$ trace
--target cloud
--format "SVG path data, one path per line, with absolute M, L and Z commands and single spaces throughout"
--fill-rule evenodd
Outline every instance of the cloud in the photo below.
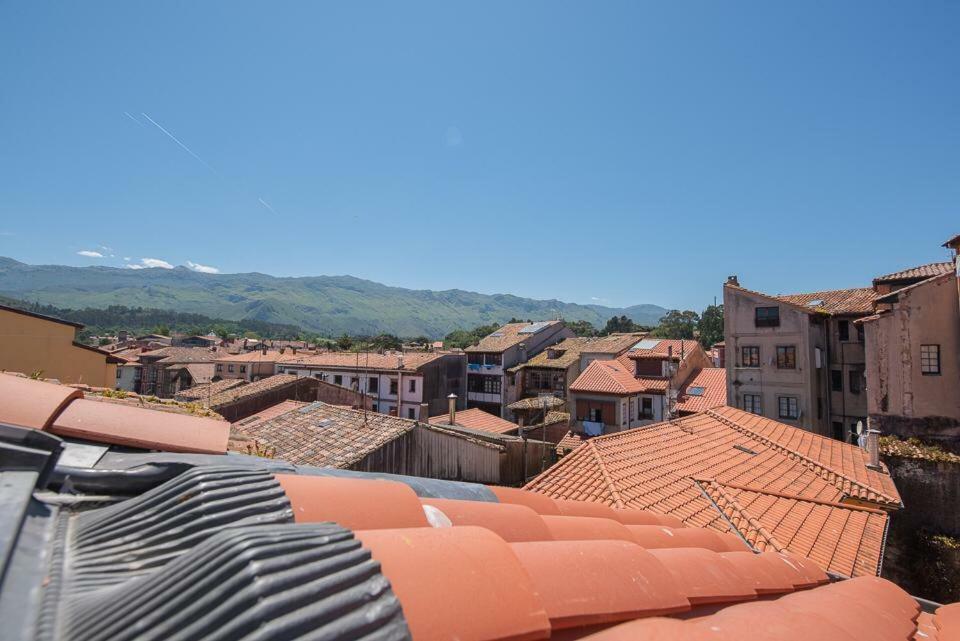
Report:
M 15 236 L 14 232 L 6 231 L 0 231 L 0 237 L 10 237 Z
M 126 265 L 127 268 L 132 269 L 158 268 L 169 269 L 174 269 L 173 265 L 168 262 L 161 259 L 151 258 L 141 258 L 139 263 L 130 264 Z
M 77 252 L 78 255 L 91 258 L 103 258 L 104 256 L 103 254 L 97 251 L 87 250 L 82 250 Z
M 459 128 L 450 125 L 445 132 L 444 140 L 446 147 L 455 147 L 461 145 L 463 141 L 463 136 Z
M 216 274 L 220 272 L 218 268 L 210 266 L 199 264 L 188 260 L 185 265 L 192 270 L 198 272 L 212 274 Z

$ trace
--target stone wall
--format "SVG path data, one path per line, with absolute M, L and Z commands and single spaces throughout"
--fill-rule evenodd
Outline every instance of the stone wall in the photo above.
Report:
M 960 496 L 960 463 L 891 456 L 883 456 L 906 507 L 891 516 L 882 574 L 914 595 L 943 603 L 960 601 Z
M 870 428 L 877 429 L 883 434 L 894 435 L 904 439 L 914 437 L 918 438 L 924 442 L 954 453 L 960 453 L 960 420 L 954 418 L 938 416 L 916 417 L 907 417 L 894 415 L 876 414 L 870 414 L 869 419 Z

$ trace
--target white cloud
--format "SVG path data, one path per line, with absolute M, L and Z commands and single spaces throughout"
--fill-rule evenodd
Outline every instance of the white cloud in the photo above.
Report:
M 161 259 L 151 258 L 141 258 L 139 263 L 130 264 L 126 265 L 127 268 L 134 269 L 154 268 L 173 269 L 173 265 Z
M 78 255 L 91 258 L 102 258 L 105 256 L 101 253 L 96 251 L 88 250 L 82 250 L 77 252 Z
M 450 125 L 445 132 L 444 141 L 447 147 L 455 147 L 461 145 L 463 141 L 463 136 L 459 128 Z
M 203 273 L 216 274 L 220 272 L 218 268 L 210 266 L 199 264 L 188 260 L 186 263 L 187 267 L 194 271 Z
M 123 257 L 123 260 L 130 263 L 131 257 Z

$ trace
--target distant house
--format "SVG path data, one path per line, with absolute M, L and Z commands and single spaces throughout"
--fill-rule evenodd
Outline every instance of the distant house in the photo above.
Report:
M 84 383 L 92 386 L 114 388 L 117 382 L 117 365 L 124 361 L 103 350 L 85 345 L 76 340 L 77 331 L 83 328 L 81 324 L 0 305 L 0 370 L 19 372 L 29 375 L 34 374 L 68 383 Z
M 214 348 L 179 347 L 165 347 L 155 350 L 142 352 L 139 357 L 142 368 L 140 393 L 165 398 L 171 398 L 180 391 L 201 384 L 211 382 L 215 374 L 215 361 L 219 354 Z
M 215 362 L 215 378 L 237 378 L 252 382 L 273 375 L 277 372 L 276 366 L 278 361 L 282 361 L 286 355 L 278 351 L 269 351 L 264 349 L 220 356 Z M 290 356 L 295 355 L 291 351 Z
M 192 388 L 176 395 L 176 400 L 195 402 L 215 412 L 231 422 L 236 422 L 277 404 L 288 400 L 312 402 L 321 399 L 318 389 L 325 384 L 315 379 L 284 374 L 279 374 L 251 383 L 238 379 L 227 379 Z M 351 399 L 333 396 L 326 398 L 344 401 L 355 400 L 362 404 L 362 397 L 347 390 L 333 389 L 358 398 Z
M 187 336 L 177 335 L 172 337 L 171 342 L 171 346 L 176 347 L 218 347 L 221 343 L 221 339 L 215 335 L 195 335 Z
M 570 387 L 569 403 L 574 432 L 591 436 L 610 433 L 647 425 L 679 415 L 685 404 L 698 405 L 692 399 L 722 405 L 726 403 L 726 379 L 712 365 L 710 359 L 697 341 L 648 338 L 642 340 L 616 359 L 592 361 Z
M 432 414 L 447 409 L 447 397 L 451 394 L 462 396 L 465 374 L 465 356 L 461 353 L 425 352 L 350 353 L 342 352 L 332 352 L 313 355 L 293 355 L 276 363 L 276 372 L 311 377 L 365 394 L 371 399 L 373 411 L 411 419 L 427 419 L 421 413 L 421 405 L 426 404 Z
M 497 416 L 505 417 L 507 412 L 506 406 L 517 399 L 518 390 L 510 382 L 516 375 L 507 373 L 511 368 L 526 361 L 543 350 L 573 336 L 573 332 L 560 321 L 543 321 L 530 323 L 524 322 L 506 324 L 482 339 L 476 345 L 466 348 L 467 360 L 467 395 L 466 404 L 468 408 L 479 408 Z
M 476 408 L 472 408 L 453 412 L 449 412 L 429 418 L 429 423 L 435 425 L 461 427 L 498 434 L 515 434 L 521 426 Z

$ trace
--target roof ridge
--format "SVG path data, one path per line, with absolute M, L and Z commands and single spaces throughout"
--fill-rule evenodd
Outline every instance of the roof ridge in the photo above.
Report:
M 775 492 L 764 489 L 733 483 L 718 481 L 713 481 L 724 487 L 761 494 L 799 501 L 855 511 L 879 514 L 888 514 L 883 510 L 859 505 L 806 497 L 794 494 L 790 494 L 782 492 Z
M 762 536 L 768 544 L 778 552 L 784 552 L 788 549 L 780 543 L 756 518 L 733 497 L 726 492 L 722 484 L 713 479 L 692 479 L 705 493 L 723 517 L 727 518 L 723 508 L 703 487 L 703 483 L 707 484 L 710 488 L 717 492 L 722 499 L 731 509 L 736 511 L 756 532 L 758 536 Z M 727 519 L 729 523 L 738 530 L 745 539 L 749 531 L 745 533 L 735 524 Z
M 586 441 L 592 455 L 599 468 L 604 479 L 607 484 L 612 495 L 618 507 L 622 509 L 627 507 L 621 496 L 600 455 L 595 446 L 591 441 Z
M 735 421 L 717 413 L 711 409 L 707 409 L 704 413 L 742 433 L 746 434 L 765 445 L 802 461 L 811 469 L 815 471 L 821 478 L 829 482 L 849 496 L 850 494 L 836 479 L 843 479 L 851 485 L 883 498 L 889 503 L 894 504 L 901 503 L 888 495 L 882 490 L 868 486 L 820 462 L 810 458 L 773 440 L 739 424 Z

